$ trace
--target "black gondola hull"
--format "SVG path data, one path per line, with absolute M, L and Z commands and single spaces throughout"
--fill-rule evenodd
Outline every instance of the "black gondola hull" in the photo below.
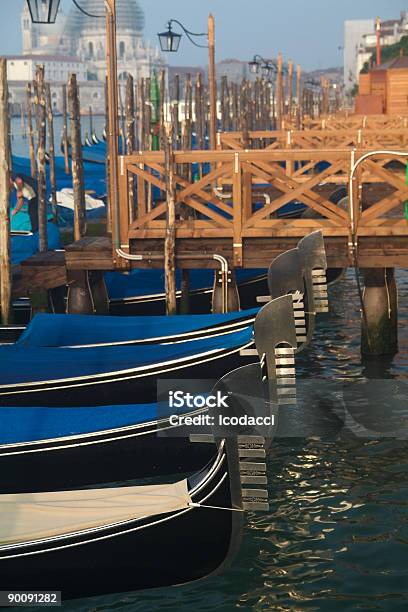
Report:
M 110 372 L 103 375 L 72 378 L 53 381 L 46 381 L 26 383 L 22 386 L 14 385 L 7 386 L 2 385 L 0 389 L 0 406 L 70 406 L 74 407 L 102 405 L 150 403 L 157 402 L 157 381 L 161 379 L 213 379 L 215 371 L 220 376 L 242 365 L 256 361 L 256 357 L 241 357 L 239 348 L 232 350 L 219 351 L 216 356 L 205 356 L 179 362 L 176 366 L 166 365 L 161 365 L 150 370 L 120 371 Z
M 201 579 L 226 567 L 239 547 L 242 529 L 242 513 L 200 508 L 191 508 L 169 514 L 131 522 L 96 531 L 39 542 L 32 545 L 24 544 L 20 546 L 0 547 L 0 589 L 9 591 L 20 590 L 61 590 L 63 600 L 74 598 L 181 584 Z M 194 502 L 204 500 L 206 504 L 230 508 L 232 504 L 231 484 L 225 460 L 212 478 L 208 478 L 198 495 L 191 495 Z
M 159 435 L 155 426 L 149 425 L 92 434 L 23 444 L 5 445 L 0 447 L 0 493 L 14 493 L 68 490 L 93 485 L 180 473 L 190 473 L 199 469 L 209 461 L 213 453 L 213 446 L 209 444 L 190 444 L 188 437 L 177 437 L 174 428 L 168 436 Z

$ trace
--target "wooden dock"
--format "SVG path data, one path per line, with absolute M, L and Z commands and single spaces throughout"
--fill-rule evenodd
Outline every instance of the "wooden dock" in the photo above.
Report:
M 219 133 L 217 151 L 172 151 L 172 160 L 176 214 L 175 223 L 175 264 L 183 268 L 217 268 L 213 254 L 225 257 L 230 267 L 266 268 L 274 257 L 295 245 L 299 238 L 315 230 L 321 230 L 324 236 L 329 266 L 338 268 L 352 265 L 355 254 L 360 268 L 389 268 L 408 265 L 408 224 L 403 205 L 408 199 L 408 187 L 406 183 L 406 160 L 397 153 L 406 149 L 408 129 L 406 120 L 380 120 L 370 127 L 360 118 L 321 119 L 320 125 L 311 129 L 251 132 L 245 134 L 246 149 L 242 132 Z M 111 211 L 112 235 L 97 238 L 85 237 L 68 246 L 64 253 L 36 255 L 21 266 L 19 286 L 41 286 L 49 288 L 60 282 L 66 283 L 71 271 L 128 270 L 132 268 L 163 268 L 167 217 L 165 152 L 159 151 L 119 156 L 119 211 Z M 293 201 L 303 203 L 308 211 L 301 218 L 279 218 L 277 211 Z M 330 198 L 342 185 L 350 196 L 339 207 Z M 360 166 L 350 185 L 350 170 L 357 161 L 371 154 Z M 388 153 L 370 154 L 379 149 L 390 149 Z M 353 192 L 353 207 L 349 206 L 351 188 Z

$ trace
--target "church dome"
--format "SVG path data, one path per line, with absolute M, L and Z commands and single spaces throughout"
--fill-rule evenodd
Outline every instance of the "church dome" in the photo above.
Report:
M 144 25 L 144 13 L 137 0 L 117 0 L 116 4 L 117 8 L 117 31 L 131 30 L 135 33 L 143 31 Z M 105 31 L 105 20 L 102 18 L 95 18 L 86 16 L 74 6 L 70 13 L 67 26 L 67 35 L 71 37 L 79 37 L 84 30 L 101 30 Z M 78 3 L 84 11 L 94 15 L 105 15 L 104 0 L 81 0 Z

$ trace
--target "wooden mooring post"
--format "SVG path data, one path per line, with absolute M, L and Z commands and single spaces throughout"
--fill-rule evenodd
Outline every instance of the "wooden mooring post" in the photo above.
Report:
M 282 54 L 280 51 L 278 55 L 277 66 L 276 94 L 276 129 L 281 130 L 282 128 L 282 114 L 283 98 L 282 94 L 283 74 L 283 61 Z
M 69 79 L 68 86 L 68 104 L 70 119 L 70 123 L 73 188 L 74 198 L 74 240 L 78 241 L 86 234 L 86 216 L 82 150 L 80 116 L 80 103 L 76 75 L 72 74 Z M 95 309 L 92 297 L 89 276 L 87 270 L 71 270 L 68 274 L 68 290 L 67 311 L 70 313 L 93 314 Z
M 57 195 L 55 163 L 55 149 L 54 126 L 53 110 L 52 106 L 51 91 L 50 84 L 46 83 L 46 100 L 48 124 L 48 142 L 49 164 L 49 171 L 51 190 L 51 200 L 54 220 L 56 224 L 58 220 L 57 199 Z
M 35 151 L 34 142 L 33 120 L 32 113 L 32 88 L 31 83 L 27 83 L 27 125 L 29 148 L 29 155 L 30 161 L 31 177 L 35 179 L 37 170 L 36 165 Z
M 172 125 L 169 121 L 166 125 L 165 154 L 166 197 L 167 202 L 166 225 L 166 230 L 164 248 L 165 289 L 166 297 L 166 313 L 169 315 L 175 315 L 177 310 L 176 293 L 175 266 L 175 203 L 176 195 L 175 191 L 174 170 L 173 136 L 172 131 Z
M 72 74 L 69 79 L 68 92 L 68 96 L 71 130 L 71 143 L 72 165 L 73 188 L 74 202 L 74 240 L 77 241 L 86 234 L 86 216 L 82 150 L 81 133 L 79 92 L 77 84 L 76 75 Z
M 62 109 L 63 121 L 62 142 L 62 146 L 64 158 L 65 173 L 68 174 L 70 173 L 69 160 L 69 153 L 68 149 L 69 145 L 68 136 L 68 127 L 67 104 L 67 89 L 66 85 L 63 85 L 62 90 Z
M 37 66 L 36 74 L 37 106 L 37 125 L 38 139 L 37 162 L 38 194 L 38 220 L 39 242 L 39 252 L 45 252 L 48 250 L 47 227 L 47 211 L 46 188 L 46 158 L 45 154 L 46 142 L 46 97 L 44 77 L 44 65 Z
M 8 148 L 9 144 L 8 133 L 9 120 L 8 99 L 7 72 L 7 60 L 4 58 L 0 58 L 0 307 L 1 323 L 6 324 L 11 323 L 12 316 L 11 299 L 12 278 L 11 271 L 10 234 L 10 224 L 9 203 L 10 181 L 9 155 Z
M 398 350 L 398 302 L 394 268 L 371 268 L 363 270 L 365 288 L 363 299 L 364 309 L 362 325 L 361 348 L 362 354 L 368 356 L 377 356 L 393 354 Z

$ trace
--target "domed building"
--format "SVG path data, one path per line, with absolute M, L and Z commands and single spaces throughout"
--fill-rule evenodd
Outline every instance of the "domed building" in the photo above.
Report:
M 25 0 L 22 16 L 23 54 L 49 53 L 53 55 L 67 55 L 81 59 L 86 64 L 89 81 L 104 81 L 106 73 L 106 54 L 105 49 L 106 33 L 104 4 L 103 0 L 81 0 L 80 5 L 85 12 L 96 17 L 90 17 L 81 12 L 73 5 L 69 14 L 65 15 L 60 11 L 55 25 L 36 25 L 31 23 Z M 130 72 L 135 78 L 148 77 L 153 68 L 159 69 L 166 66 L 157 49 L 153 48 L 143 40 L 144 13 L 137 0 L 117 0 L 117 37 L 118 71 L 119 79 L 124 80 Z

